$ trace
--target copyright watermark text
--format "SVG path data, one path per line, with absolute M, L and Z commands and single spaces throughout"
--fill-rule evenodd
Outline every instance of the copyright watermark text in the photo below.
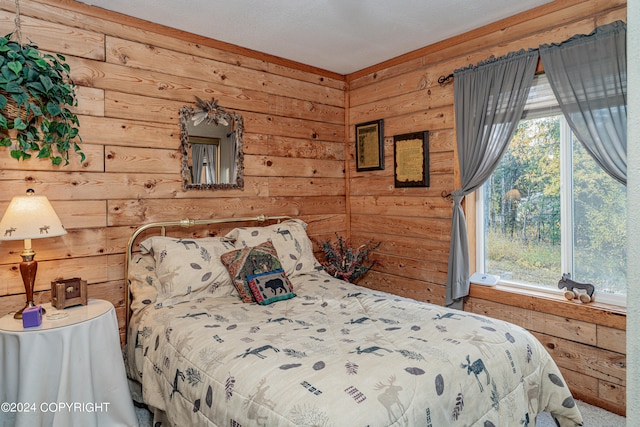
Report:
M 92 413 L 99 412 L 108 412 L 110 402 L 44 402 L 40 403 L 26 402 L 2 402 L 0 405 L 0 412 L 3 413 L 52 412 L 57 413 L 63 412 L 74 413 L 88 412 Z

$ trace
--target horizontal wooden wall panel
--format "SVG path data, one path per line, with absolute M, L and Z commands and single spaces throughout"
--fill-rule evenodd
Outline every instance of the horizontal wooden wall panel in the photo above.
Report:
M 454 178 L 452 174 L 430 175 L 430 187 L 424 188 L 417 187 L 397 188 L 394 185 L 393 178 L 389 178 L 388 173 L 378 172 L 371 173 L 368 177 L 364 174 L 350 179 L 350 188 L 352 196 L 372 196 L 379 195 L 403 197 L 405 196 L 426 197 L 441 197 L 443 191 L 449 192 L 454 189 Z
M 327 196 L 344 197 L 346 193 L 344 177 L 332 178 L 314 177 L 310 178 L 270 177 L 268 179 L 269 195 L 273 197 L 294 196 Z
M 245 164 L 245 176 L 251 176 L 306 177 L 344 178 L 344 162 L 339 160 L 309 159 L 302 158 L 263 156 L 245 156 L 244 160 Z
M 387 274 L 394 275 L 403 278 L 407 278 L 421 281 L 432 284 L 438 284 L 446 282 L 447 270 L 447 263 L 426 262 L 422 259 L 411 258 L 407 258 L 395 255 L 390 255 L 379 253 L 374 258 L 380 262 L 380 266 L 373 267 L 377 271 L 381 271 Z
M 70 259 L 50 260 L 38 261 L 38 270 L 35 283 L 35 290 L 39 291 L 51 289 L 51 281 L 74 277 L 79 277 L 92 283 L 95 282 L 105 281 L 107 277 L 107 271 L 106 256 L 99 256 L 95 257 L 79 257 Z M 21 280 L 19 270 L 16 265 L 0 265 L 0 294 L 5 295 L 24 293 L 24 287 Z M 37 253 L 37 247 L 33 248 Z
M 84 116 L 79 117 L 81 123 L 80 131 L 84 142 L 108 145 L 121 145 L 125 146 L 176 149 L 179 145 L 179 126 L 176 124 L 165 124 L 141 121 L 134 119 L 114 119 L 102 117 Z
M 148 122 L 155 122 L 165 124 L 179 124 L 179 109 L 185 106 L 193 106 L 191 102 L 179 101 L 175 101 L 159 98 L 155 98 L 147 96 L 107 90 L 104 96 L 104 116 L 112 118 L 129 119 L 134 117 L 138 120 Z
M 92 88 L 81 86 L 76 86 L 76 92 L 77 106 L 69 108 L 77 115 L 88 115 L 101 117 L 105 115 L 105 98 L 104 91 L 100 89 Z M 82 123 L 79 124 L 82 128 Z
M 393 235 L 407 236 L 449 242 L 451 223 L 450 219 L 417 218 L 397 217 L 372 214 L 363 215 L 357 214 L 352 214 L 352 230 L 359 233 L 372 235 L 372 237 L 379 233 Z
M 593 323 L 545 313 L 537 312 L 533 312 L 529 310 L 505 305 L 497 302 L 473 299 L 469 303 L 469 311 L 480 314 L 507 321 L 521 326 L 529 330 L 538 332 L 593 346 L 597 343 L 596 325 Z
M 533 332 L 533 333 L 553 357 L 557 364 L 567 369 L 621 386 L 625 386 L 626 382 L 626 359 L 624 355 L 617 353 L 604 350 L 567 340 L 562 340 L 557 337 Z
M 158 98 L 183 101 L 189 103 L 195 103 L 195 95 L 205 99 L 215 98 L 220 100 L 220 105 L 227 106 L 231 108 L 268 113 L 268 97 L 267 93 L 221 85 L 184 76 L 175 76 L 170 74 L 131 68 L 121 65 L 70 57 L 67 61 L 71 68 L 71 75 L 76 84 L 107 90 L 124 92 Z
M 262 214 L 270 216 L 287 215 L 294 217 L 316 214 L 344 213 L 344 199 L 328 196 L 316 197 L 229 198 L 177 200 L 171 203 L 170 209 L 164 200 L 151 199 L 135 200 L 109 200 L 108 215 L 109 226 L 136 225 L 150 222 L 166 220 L 166 218 L 201 218 L 201 219 L 238 216 L 236 217 L 256 216 Z
M 96 256 L 104 254 L 108 251 L 107 241 L 105 236 L 106 232 L 106 228 L 95 228 L 76 230 L 67 228 L 68 233 L 62 236 L 45 239 L 37 239 L 32 241 L 32 245 L 37 254 L 36 260 L 38 261 L 68 258 Z M 21 260 L 20 255 L 24 248 L 24 243 L 21 239 L 17 241 L 5 241 L 0 248 L 2 256 L 0 259 L 0 265 L 9 264 L 14 264 Z
M 26 170 L 33 171 L 49 171 L 54 170 L 65 173 L 72 171 L 100 172 L 104 170 L 104 147 L 98 144 L 84 143 L 81 146 L 81 151 L 86 155 L 86 160 L 81 163 L 81 156 L 72 149 L 69 153 L 69 164 L 60 166 L 56 167 L 52 167 L 50 163 L 43 162 L 34 155 L 30 159 L 18 161 L 10 157 L 10 147 L 0 147 L 0 181 L 7 170 L 22 171 Z M 23 173 L 22 178 L 25 182 L 30 180 Z M 80 131 L 80 136 L 83 137 L 83 127 Z
M 243 115 L 245 128 L 246 132 L 273 135 L 291 138 L 307 139 L 323 141 L 339 141 L 344 142 L 344 126 L 336 124 L 311 121 L 296 118 L 263 114 L 254 114 L 248 113 Z
M 411 236 L 399 236 L 393 235 L 379 234 L 372 239 L 381 242 L 380 247 L 376 250 L 376 254 L 383 254 L 394 255 L 405 258 L 413 258 L 441 264 L 447 264 L 448 260 L 449 246 L 449 242 L 429 239 Z M 356 232 L 352 232 L 351 236 L 354 241 L 361 244 L 372 238 L 370 235 L 360 234 Z
M 412 217 L 427 218 L 445 218 L 450 215 L 452 210 L 451 203 L 439 196 L 433 197 L 421 197 L 373 196 L 351 197 L 351 210 L 353 214 L 361 214 L 365 215 L 374 209 L 378 214 L 388 216 Z
M 105 38 L 103 34 L 91 31 L 86 31 L 68 26 L 54 23 L 46 20 L 36 19 L 22 15 L 20 21 L 22 33 L 30 36 L 22 38 L 25 42 L 29 41 L 45 51 L 59 52 L 65 55 L 70 55 L 102 61 L 105 59 Z M 0 30 L 4 35 L 15 31 L 15 3 L 10 3 L 14 6 L 12 10 L 6 10 L 7 2 L 0 5 Z
M 344 141 L 323 141 L 308 139 L 298 139 L 285 136 L 280 136 L 270 135 L 266 136 L 257 134 L 249 134 L 245 136 L 245 153 L 252 154 L 259 152 L 262 153 L 266 152 L 270 156 L 302 158 L 312 159 L 335 160 L 339 160 L 343 162 L 344 169 L 345 151 Z
M 444 286 L 426 283 L 421 280 L 417 280 L 405 277 L 401 277 L 394 274 L 389 274 L 376 270 L 372 270 L 359 281 L 358 284 L 380 291 L 386 292 L 421 301 L 439 305 L 443 305 L 445 300 L 445 290 Z
M 275 99 L 298 98 L 304 93 L 304 101 L 313 104 L 335 105 L 341 108 L 333 115 L 335 122 L 342 123 L 343 119 L 339 116 L 344 107 L 344 98 L 342 89 L 327 88 L 326 86 L 276 75 L 266 72 L 261 73 L 238 66 L 189 54 L 111 37 L 106 38 L 107 62 L 153 71 L 171 72 L 177 76 L 188 76 L 192 78 L 234 87 L 266 92 L 273 95 Z M 166 66 L 171 63 L 171 67 Z
M 453 104 L 453 93 L 449 90 L 447 90 L 438 85 L 433 86 L 429 88 L 420 86 L 426 82 L 423 81 L 425 75 L 413 75 L 418 80 L 412 85 L 416 86 L 416 90 L 393 98 L 387 98 L 374 102 L 360 105 L 350 108 L 350 117 L 352 122 L 355 123 L 366 120 L 366 117 L 377 116 L 382 116 L 386 118 L 410 114 L 417 111 L 423 111 L 443 107 L 447 107 Z M 352 102 L 356 103 L 361 100 L 354 99 Z
M 102 200 L 51 200 L 49 201 L 66 229 L 73 229 L 99 227 L 106 226 L 106 203 Z M 0 212 L 5 212 L 9 204 L 10 200 L 6 201 L 0 201 Z M 36 191 L 36 194 L 45 195 L 49 198 L 51 197 L 50 193 L 43 193 Z M 26 193 L 23 192 L 15 195 L 23 195 Z
M 561 316 L 569 316 L 573 319 L 585 321 L 620 330 L 626 330 L 626 310 L 622 307 L 603 304 L 596 301 L 589 304 L 575 303 L 540 292 L 530 291 L 525 293 L 509 288 L 499 287 L 489 287 L 472 284 L 470 288 L 470 298 L 497 302 L 509 306 L 524 308 L 533 311 L 538 311 Z
M 620 353 L 626 354 L 626 342 L 627 340 L 626 331 L 601 325 L 597 325 L 597 346 L 606 349 Z
M 175 174 L 180 172 L 182 168 L 182 154 L 177 148 L 169 149 L 147 148 L 108 146 L 105 149 L 105 172 L 136 172 L 147 173 L 152 175 L 159 174 Z

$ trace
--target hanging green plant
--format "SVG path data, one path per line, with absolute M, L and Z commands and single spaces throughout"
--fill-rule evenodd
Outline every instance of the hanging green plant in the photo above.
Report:
M 65 164 L 69 164 L 69 152 L 71 148 L 81 156 L 81 161 L 85 161 L 85 156 L 77 143 L 82 141 L 79 135 L 79 121 L 76 115 L 67 108 L 76 106 L 75 85 L 70 76 L 70 68 L 61 54 L 52 55 L 40 52 L 36 44 L 23 44 L 21 40 L 18 0 L 16 3 L 16 31 L 17 41 L 12 40 L 13 32 L 0 39 L 0 132 L 2 136 L 0 146 L 11 147 L 11 157 L 20 160 L 28 159 L 37 152 L 37 158 L 49 158 L 54 165 L 60 165 L 64 159 Z
M 76 115 L 67 108 L 78 104 L 75 98 L 75 86 L 69 75 L 69 66 L 64 62 L 65 58 L 61 55 L 41 54 L 35 44 L 23 44 L 10 40 L 10 34 L 0 39 L 0 129 L 5 134 L 0 142 L 1 146 L 12 147 L 10 156 L 18 160 L 31 158 L 32 153 L 37 153 L 37 158 L 49 158 L 54 165 L 60 165 L 64 159 L 67 165 L 71 146 L 81 157 L 81 162 L 86 159 L 77 142 L 81 140 L 78 129 L 79 121 Z

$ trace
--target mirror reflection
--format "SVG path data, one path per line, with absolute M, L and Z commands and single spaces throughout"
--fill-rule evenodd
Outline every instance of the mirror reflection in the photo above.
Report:
M 194 189 L 234 189 L 243 188 L 243 173 L 242 140 L 243 124 L 241 115 L 228 112 L 224 107 L 218 106 L 218 100 L 204 101 L 197 97 L 196 107 L 183 107 L 180 111 L 182 159 L 183 163 L 183 190 Z

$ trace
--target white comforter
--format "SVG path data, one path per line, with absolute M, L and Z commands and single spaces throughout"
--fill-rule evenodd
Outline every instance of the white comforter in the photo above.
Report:
M 157 421 L 164 421 L 163 425 L 198 426 L 534 426 L 537 412 L 549 411 L 561 426 L 581 425 L 581 417 L 558 368 L 539 342 L 524 329 L 505 322 L 374 291 L 337 280 L 322 272 L 292 278 L 296 297 L 266 306 L 242 303 L 237 297 L 201 298 L 149 306 L 132 318 L 127 353 L 129 375 L 142 384 L 144 401 L 156 411 Z

